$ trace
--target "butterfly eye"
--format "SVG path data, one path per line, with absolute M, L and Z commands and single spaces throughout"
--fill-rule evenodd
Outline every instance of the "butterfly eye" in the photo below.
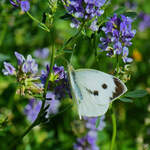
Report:
M 103 89 L 107 89 L 108 86 L 106 86 L 108 85 L 104 83 L 102 86 Z

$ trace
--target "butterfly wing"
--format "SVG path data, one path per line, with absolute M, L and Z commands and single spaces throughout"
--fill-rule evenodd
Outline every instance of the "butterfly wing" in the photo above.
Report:
M 72 71 L 71 77 L 72 77 L 71 83 L 73 92 L 78 103 L 78 107 L 79 115 L 82 116 L 87 116 L 91 117 L 100 116 L 104 114 L 108 109 L 109 105 L 109 103 L 120 96 L 127 91 L 127 89 L 123 82 L 117 78 L 113 76 L 97 70 L 91 69 L 80 69 L 78 70 Z

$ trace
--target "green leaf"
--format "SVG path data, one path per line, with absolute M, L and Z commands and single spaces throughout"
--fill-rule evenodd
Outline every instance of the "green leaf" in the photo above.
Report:
M 112 13 L 115 14 L 119 15 L 124 13 L 126 9 L 125 7 L 121 7 L 119 8 Z
M 60 19 L 67 20 L 71 20 L 73 18 L 72 15 L 66 13 L 66 14 L 60 17 Z
M 73 51 L 71 50 L 64 49 L 64 53 L 73 53 Z
M 134 98 L 138 98 L 146 96 L 148 94 L 147 91 L 143 90 L 134 90 L 136 91 L 132 91 L 125 94 L 126 97 Z
M 126 102 L 130 103 L 134 102 L 130 99 L 125 97 L 121 97 L 123 98 L 119 98 L 122 102 Z
M 96 127 L 97 129 L 100 123 L 100 118 L 102 117 L 98 117 L 98 119 L 96 121 Z
M 125 12 L 124 15 L 130 17 L 130 18 L 134 18 L 138 15 L 137 14 L 136 12 Z
M 1 53 L 0 54 L 0 62 L 2 62 L 6 60 L 10 59 L 10 57 L 5 55 Z

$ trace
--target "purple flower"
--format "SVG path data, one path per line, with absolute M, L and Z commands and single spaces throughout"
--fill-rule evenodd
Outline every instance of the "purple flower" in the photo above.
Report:
M 10 3 L 15 7 L 19 7 L 20 6 L 22 11 L 25 12 L 29 11 L 30 7 L 30 4 L 28 0 L 19 0 L 13 1 L 15 0 L 10 0 Z
M 123 15 L 121 15 L 121 18 L 119 17 L 115 14 L 113 17 L 112 16 L 103 28 L 102 26 L 102 31 L 104 31 L 105 35 L 105 37 L 101 37 L 100 39 L 101 43 L 99 45 L 99 49 L 100 47 L 102 51 L 106 51 L 109 52 L 105 55 L 109 56 L 116 55 L 122 55 L 123 60 L 125 63 L 130 62 L 131 62 L 131 59 L 129 58 L 127 58 L 128 52 L 126 51 L 125 53 L 124 48 L 125 46 L 126 48 L 132 45 L 131 39 L 132 40 L 136 33 L 136 31 L 134 30 L 132 30 L 132 24 L 133 20 L 130 18 Z
M 90 26 L 90 29 L 94 31 L 98 31 L 98 27 L 99 28 L 97 24 L 97 20 L 96 20 L 92 22 Z
M 2 70 L 3 74 L 6 75 L 15 75 L 16 72 L 15 69 L 10 63 L 4 62 L 4 68 L 6 68 Z
M 53 83 L 51 83 L 50 82 L 48 87 L 50 88 L 51 86 L 49 85 L 52 84 L 54 87 L 54 92 L 56 96 L 56 98 L 60 100 L 61 99 L 62 99 L 68 95 L 69 95 L 70 98 L 71 96 L 71 95 L 69 83 L 67 74 L 64 70 L 64 67 L 62 66 L 58 66 L 55 64 L 53 68 L 54 78 L 54 79 Z M 46 71 L 42 71 L 40 79 L 41 79 L 42 84 L 45 84 L 49 71 L 49 66 L 47 65 Z
M 55 64 L 53 68 L 54 74 L 58 76 L 58 79 L 63 79 L 65 75 L 64 68 L 63 66 L 58 67 L 56 64 Z
M 19 6 L 18 2 L 14 2 L 14 0 L 9 0 L 11 4 L 15 7 L 19 7 Z
M 38 115 L 38 114 L 40 111 L 42 105 L 42 101 L 34 100 L 36 99 L 32 99 L 28 102 L 30 103 L 26 105 L 24 110 L 24 114 L 26 115 L 28 120 L 32 122 L 34 122 Z
M 105 121 L 104 123 L 105 116 L 101 116 L 100 121 L 100 123 L 97 129 L 96 126 L 97 117 L 90 118 L 88 117 L 84 117 L 85 122 L 86 121 L 85 125 L 88 131 L 86 135 L 81 138 L 77 138 L 77 142 L 74 145 L 74 150 L 97 150 L 101 149 L 97 146 L 97 143 L 96 145 L 97 139 L 98 137 L 97 132 L 103 130 L 103 129 L 105 126 Z
M 100 122 L 98 128 L 96 128 L 96 123 L 98 118 L 96 117 L 88 118 L 90 117 L 84 117 L 84 120 L 86 120 L 86 128 L 92 130 L 100 131 L 104 129 L 105 125 L 105 120 L 104 122 L 105 116 L 104 115 L 100 117 Z
M 91 130 L 87 133 L 87 140 L 90 145 L 94 145 L 96 143 L 97 139 L 97 131 Z
M 18 65 L 22 65 L 25 60 L 24 56 L 17 52 L 15 52 L 15 55 L 18 61 Z
M 42 49 L 38 49 L 35 51 L 34 52 L 34 56 L 38 58 L 46 59 L 49 55 L 49 49 L 48 48 L 44 48 Z
M 123 50 L 123 57 L 122 55 L 124 63 L 130 62 L 129 63 L 133 61 L 133 59 L 131 58 L 126 57 L 128 56 L 129 51 L 127 47 L 124 47 Z
M 36 74 L 38 71 L 38 64 L 36 64 L 35 60 L 31 58 L 33 57 L 30 55 L 28 55 L 27 58 L 24 63 L 22 67 L 22 71 L 25 73 L 27 73 Z
M 127 9 L 136 10 L 137 8 L 137 3 L 133 1 L 134 2 L 128 1 L 126 2 L 125 3 L 125 7 L 129 8 Z
M 74 150 L 99 150 L 99 148 L 96 143 L 97 139 L 97 132 L 92 130 L 90 131 L 88 131 L 87 135 L 81 138 L 77 138 L 77 141 L 74 145 Z
M 25 0 L 26 1 L 21 1 L 20 6 L 21 6 L 21 10 L 24 12 L 25 12 L 29 11 L 30 7 L 30 5 L 29 1 Z
M 46 107 L 48 105 L 50 105 L 47 111 L 47 117 L 46 115 L 47 119 L 49 115 L 52 114 L 56 114 L 58 111 L 58 109 L 60 105 L 60 101 L 55 99 L 55 94 L 52 92 L 48 92 L 46 96 L 47 99 L 50 99 L 46 101 L 46 105 L 45 103 Z
M 73 28 L 79 28 L 80 23 L 81 25 L 80 21 L 76 20 L 78 19 L 73 18 L 72 21 L 73 22 L 69 25 Z
M 141 22 L 139 24 L 139 31 L 143 32 L 145 30 L 148 28 L 150 28 L 150 15 L 149 14 L 141 13 L 140 13 L 139 17 L 141 20 Z
M 105 12 L 104 11 L 102 8 L 106 3 L 106 0 L 70 0 L 68 1 L 62 0 L 66 9 L 68 12 L 68 13 L 72 15 L 74 19 L 72 20 L 71 27 L 75 27 L 78 28 L 81 23 L 81 19 L 82 21 L 85 20 L 83 21 L 91 20 L 91 24 L 90 26 L 91 30 L 96 31 L 98 30 L 97 21 L 94 21 Z

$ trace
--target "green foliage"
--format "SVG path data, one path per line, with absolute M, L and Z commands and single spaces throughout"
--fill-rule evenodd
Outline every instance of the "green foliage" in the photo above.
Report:
M 24 114 L 24 108 L 31 97 L 19 97 L 16 93 L 17 84 L 13 77 L 3 76 L 1 71 L 3 68 L 3 61 L 11 62 L 16 67 L 16 59 L 14 56 L 14 51 L 17 51 L 25 55 L 29 54 L 33 54 L 36 49 L 47 47 L 51 50 L 52 44 L 54 41 L 57 49 L 55 62 L 58 65 L 64 65 L 65 69 L 67 68 L 67 64 L 62 57 L 62 56 L 69 61 L 71 56 L 72 55 L 72 63 L 75 68 L 91 68 L 100 70 L 109 73 L 114 73 L 116 63 L 116 59 L 107 57 L 105 53 L 100 53 L 96 46 L 99 42 L 99 37 L 88 30 L 82 32 L 74 41 L 69 43 L 67 47 L 66 46 L 62 52 L 58 51 L 61 49 L 64 42 L 73 37 L 78 33 L 78 30 L 70 28 L 70 20 L 71 16 L 66 14 L 63 6 L 58 2 L 57 7 L 58 11 L 49 9 L 48 1 L 36 0 L 32 0 L 30 14 L 41 22 L 34 22 L 26 13 L 22 13 L 19 8 L 13 8 L 7 0 L 1 0 L 0 3 L 0 80 L 0 150 L 10 150 L 10 145 L 14 143 L 16 138 L 31 124 Z M 149 145 L 150 137 L 150 124 L 148 121 L 150 118 L 149 102 L 150 96 L 150 62 L 149 58 L 150 38 L 150 30 L 148 29 L 143 32 L 139 32 L 138 25 L 141 20 L 137 18 L 135 21 L 135 25 L 137 32 L 133 45 L 130 49 L 130 56 L 134 57 L 134 61 L 131 65 L 131 71 L 132 75 L 130 80 L 126 83 L 129 91 L 124 96 L 120 97 L 120 101 L 115 101 L 114 104 L 116 109 L 117 127 L 117 138 L 115 148 L 115 150 L 146 150 L 150 149 L 150 145 L 147 149 L 144 149 L 145 145 Z M 61 102 L 60 113 L 55 116 L 51 116 L 50 121 L 45 123 L 40 126 L 34 128 L 15 148 L 17 150 L 46 150 L 50 149 L 55 150 L 72 150 L 77 137 L 82 137 L 85 133 L 84 120 L 79 120 L 75 103 L 67 99 Z M 123 3 L 127 0 L 112 0 L 112 4 L 107 7 L 104 15 L 100 19 L 101 25 L 104 24 L 113 13 L 122 14 L 135 18 L 142 11 L 150 14 L 150 0 L 142 1 L 131 1 L 133 2 L 137 2 L 137 10 L 127 10 Z M 106 114 L 106 126 L 104 130 L 99 132 L 97 142 L 101 150 L 109 150 L 112 132 L 111 111 Z M 136 49 L 141 57 L 141 60 L 137 60 L 136 56 L 133 55 Z M 38 59 L 40 70 L 44 69 L 42 66 L 44 59 Z M 51 32 L 46 32 L 42 29 L 38 27 L 40 26 L 45 29 L 49 28 Z M 96 124 L 96 128 L 99 125 L 100 117 L 99 117 Z M 44 12 L 46 16 L 45 20 L 43 22 L 43 16 Z M 42 96 L 37 94 L 37 99 Z M 120 60 L 120 66 L 124 65 Z M 102 34 L 99 30 L 99 36 Z M 56 13 L 52 14 L 51 15 L 52 11 Z M 74 51 L 73 56 L 72 51 Z
M 131 98 L 140 98 L 146 96 L 148 94 L 147 91 L 143 90 L 134 90 L 136 91 L 131 91 L 126 93 L 125 96 Z

